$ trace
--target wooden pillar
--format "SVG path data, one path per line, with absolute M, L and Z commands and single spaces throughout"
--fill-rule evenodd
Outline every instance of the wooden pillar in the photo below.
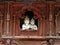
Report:
M 10 31 L 9 33 L 10 29 L 10 25 L 9 27 L 10 23 L 10 19 L 9 10 L 9 1 L 8 3 L 8 8 L 7 17 L 6 21 L 7 19 L 7 35 L 9 35 Z
M 46 23 L 45 16 L 43 16 L 43 36 L 47 35 L 44 33 L 46 32 L 45 23 Z
M 60 15 L 59 17 L 60 11 L 57 11 L 59 12 L 55 15 L 55 19 L 56 27 L 56 36 L 60 35 L 60 31 L 58 30 L 60 30 L 59 25 L 59 21 Z
M 4 34 L 3 33 L 3 16 L 0 11 L 0 35 Z
M 9 26 L 10 18 L 9 14 L 7 14 L 7 36 L 9 33 Z
M 15 36 L 16 32 L 16 27 L 15 22 L 16 24 L 16 18 L 15 20 L 16 16 L 17 15 L 13 15 L 13 36 Z
M 43 36 L 43 20 L 42 19 L 43 18 L 39 19 L 39 24 L 40 22 L 39 27 L 38 34 L 39 36 Z
M 53 29 L 53 3 L 50 2 L 49 4 L 50 10 L 49 16 L 50 26 L 50 30 L 49 33 L 50 31 L 49 35 L 52 36 L 53 32 L 52 33 Z
M 58 26 L 57 19 L 58 15 L 55 15 L 56 19 L 55 18 L 56 28 L 56 37 L 58 34 Z

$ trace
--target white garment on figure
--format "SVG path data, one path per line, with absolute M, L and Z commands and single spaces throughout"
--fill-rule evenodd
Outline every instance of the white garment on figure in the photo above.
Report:
M 37 30 L 37 26 L 35 25 L 30 25 L 30 28 L 33 30 Z
M 22 30 L 26 30 L 30 28 L 30 25 L 27 25 L 23 24 L 22 26 Z
M 35 21 L 32 17 L 30 24 L 31 24 L 30 27 L 32 30 L 37 30 L 37 26 L 35 25 Z
M 22 30 L 26 30 L 30 28 L 29 22 L 31 21 L 29 19 L 26 15 L 26 18 L 24 20 L 24 24 L 22 26 Z

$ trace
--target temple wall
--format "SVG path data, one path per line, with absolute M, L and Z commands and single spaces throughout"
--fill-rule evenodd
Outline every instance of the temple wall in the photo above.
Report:
M 4 45 L 5 44 L 5 45 L 10 45 L 11 44 L 11 45 L 20 45 L 21 44 L 21 45 L 49 45 L 50 44 L 50 45 L 59 45 L 60 44 L 60 40 L 59 41 L 56 41 L 54 39 L 50 40 L 51 38 L 48 39 L 48 38 L 45 39 L 45 38 L 42 37 L 42 41 L 41 38 L 39 39 L 38 37 L 35 41 L 34 38 L 32 37 L 33 39 L 29 38 L 29 36 L 57 36 L 58 35 L 59 36 L 60 35 L 60 3 L 54 2 L 53 1 L 50 1 L 50 2 L 29 2 L 29 3 L 26 3 L 26 2 L 14 2 L 14 1 L 11 1 L 11 2 L 0 2 L 0 38 L 2 39 L 0 41 L 1 42 L 1 45 Z M 20 25 L 20 20 L 19 19 L 24 19 L 24 15 L 23 16 L 24 13 L 27 9 L 28 11 L 33 11 L 34 12 L 34 17 L 35 19 L 38 19 L 38 29 L 37 30 L 31 30 L 31 29 L 28 29 L 28 30 L 22 30 L 21 27 L 19 26 Z M 28 38 L 26 39 L 25 38 L 21 40 L 19 39 L 18 38 L 21 38 L 21 37 L 18 37 L 17 39 L 16 37 L 14 37 L 14 36 L 28 36 Z M 13 36 L 13 38 L 10 39 L 9 37 L 6 36 Z M 3 39 L 2 37 L 4 37 Z M 15 40 L 14 38 L 16 38 Z M 52 43 L 53 41 L 54 43 Z M 6 38 L 5 37 L 6 37 Z M 25 39 L 25 40 L 24 39 Z M 50 41 L 49 41 L 50 40 Z M 55 41 L 55 42 L 54 41 Z

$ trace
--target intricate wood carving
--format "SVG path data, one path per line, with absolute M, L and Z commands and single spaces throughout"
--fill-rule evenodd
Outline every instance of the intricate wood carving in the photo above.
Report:
M 60 4 L 59 3 L 55 4 L 54 9 L 55 21 L 56 26 L 55 24 L 56 30 L 56 35 L 58 35 L 59 29 L 60 28 L 59 24 L 60 20 L 59 22 L 60 15 L 59 17 L 60 11 Z
M 0 10 L 2 15 L 0 15 L 0 28 L 1 30 L 0 30 L 1 36 L 2 34 L 5 34 L 3 35 L 4 36 L 8 34 L 8 36 L 13 36 L 13 39 L 10 38 L 11 40 L 10 41 L 14 39 L 14 41 L 11 42 L 15 42 L 15 39 L 17 40 L 16 42 L 20 41 L 20 37 L 17 38 L 17 37 L 14 37 L 14 36 L 21 36 L 22 35 L 22 36 L 28 36 L 27 41 L 26 43 L 24 43 L 25 40 L 23 41 L 22 39 L 22 43 L 24 43 L 23 45 L 25 44 L 25 45 L 28 45 L 28 43 L 27 42 L 29 42 L 28 40 L 31 39 L 31 37 L 29 38 L 29 36 L 43 36 L 44 35 L 45 36 L 45 35 L 49 35 L 50 34 L 50 35 L 53 35 L 53 33 L 55 33 L 54 27 L 55 25 L 54 25 L 54 15 L 57 14 L 57 12 L 60 10 L 60 8 L 58 7 L 59 5 L 58 5 L 57 4 L 55 5 L 55 3 L 54 2 L 49 2 L 47 3 L 47 2 L 33 2 L 28 4 L 28 3 L 25 2 L 9 2 L 9 3 L 8 2 L 0 3 Z M 35 29 L 34 31 L 30 31 L 29 30 L 27 31 L 25 30 L 23 31 L 21 30 L 21 28 L 19 27 L 19 18 L 24 18 L 23 14 L 26 10 L 30 10 L 33 11 L 35 15 L 35 18 L 38 19 L 39 21 L 38 21 L 38 30 L 36 31 Z M 31 42 L 30 43 L 36 45 L 37 44 L 39 45 L 41 44 L 41 42 L 39 42 L 40 40 L 38 41 L 38 43 L 33 43 L 33 41 L 30 40 Z M 7 13 L 8 13 L 7 9 L 9 4 L 9 15 L 11 17 L 7 18 Z M 9 29 L 7 29 L 8 28 L 7 26 L 7 20 L 9 20 Z M 1 42 L 7 41 L 7 38 L 4 38 L 4 41 Z M 9 32 L 7 33 L 7 30 L 9 30 Z M 2 28 L 2 26 L 5 26 Z M 43 40 L 45 39 L 45 37 L 44 38 Z M 7 42 L 5 44 L 8 45 L 8 44 L 6 44 Z M 54 9 L 54 7 L 56 8 Z M 54 10 L 56 10 L 55 12 Z M 58 13 L 59 15 L 60 13 Z M 18 42 L 21 43 L 21 42 Z M 2 23 L 3 22 L 3 24 Z M 50 32 L 50 31 L 52 31 Z M 50 38 L 48 40 L 50 39 Z M 34 41 L 36 41 L 34 40 Z M 16 43 L 18 45 L 18 44 Z M 56 9 L 57 8 L 57 9 Z M 58 8 L 59 8 L 59 9 Z M 2 16 L 3 15 L 3 16 Z M 7 37 L 7 36 L 6 36 Z M 23 37 L 22 37 L 23 38 Z M 33 37 L 32 37 L 33 38 Z M 38 37 L 39 38 L 39 37 Z M 57 38 L 57 37 L 56 37 Z M 15 38 L 15 39 L 14 38 Z M 25 38 L 24 38 L 25 39 Z M 37 39 L 38 40 L 38 39 Z M 52 42 L 52 41 L 51 41 Z M 3 43 L 4 44 L 4 43 Z M 12 45 L 13 45 L 13 44 Z

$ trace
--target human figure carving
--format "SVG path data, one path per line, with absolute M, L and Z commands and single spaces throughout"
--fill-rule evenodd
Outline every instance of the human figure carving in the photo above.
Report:
M 34 30 L 37 30 L 37 26 L 35 25 L 35 21 L 32 17 L 30 24 L 30 28 Z
M 24 24 L 22 26 L 22 30 L 26 30 L 30 28 L 30 26 L 29 22 L 30 22 L 28 17 L 26 15 L 26 18 L 24 20 Z
M 37 30 L 37 26 L 35 25 L 35 21 L 32 17 L 31 22 L 27 16 L 26 16 L 24 20 L 24 24 L 22 26 L 22 30 L 26 30 L 30 29 L 33 30 Z

